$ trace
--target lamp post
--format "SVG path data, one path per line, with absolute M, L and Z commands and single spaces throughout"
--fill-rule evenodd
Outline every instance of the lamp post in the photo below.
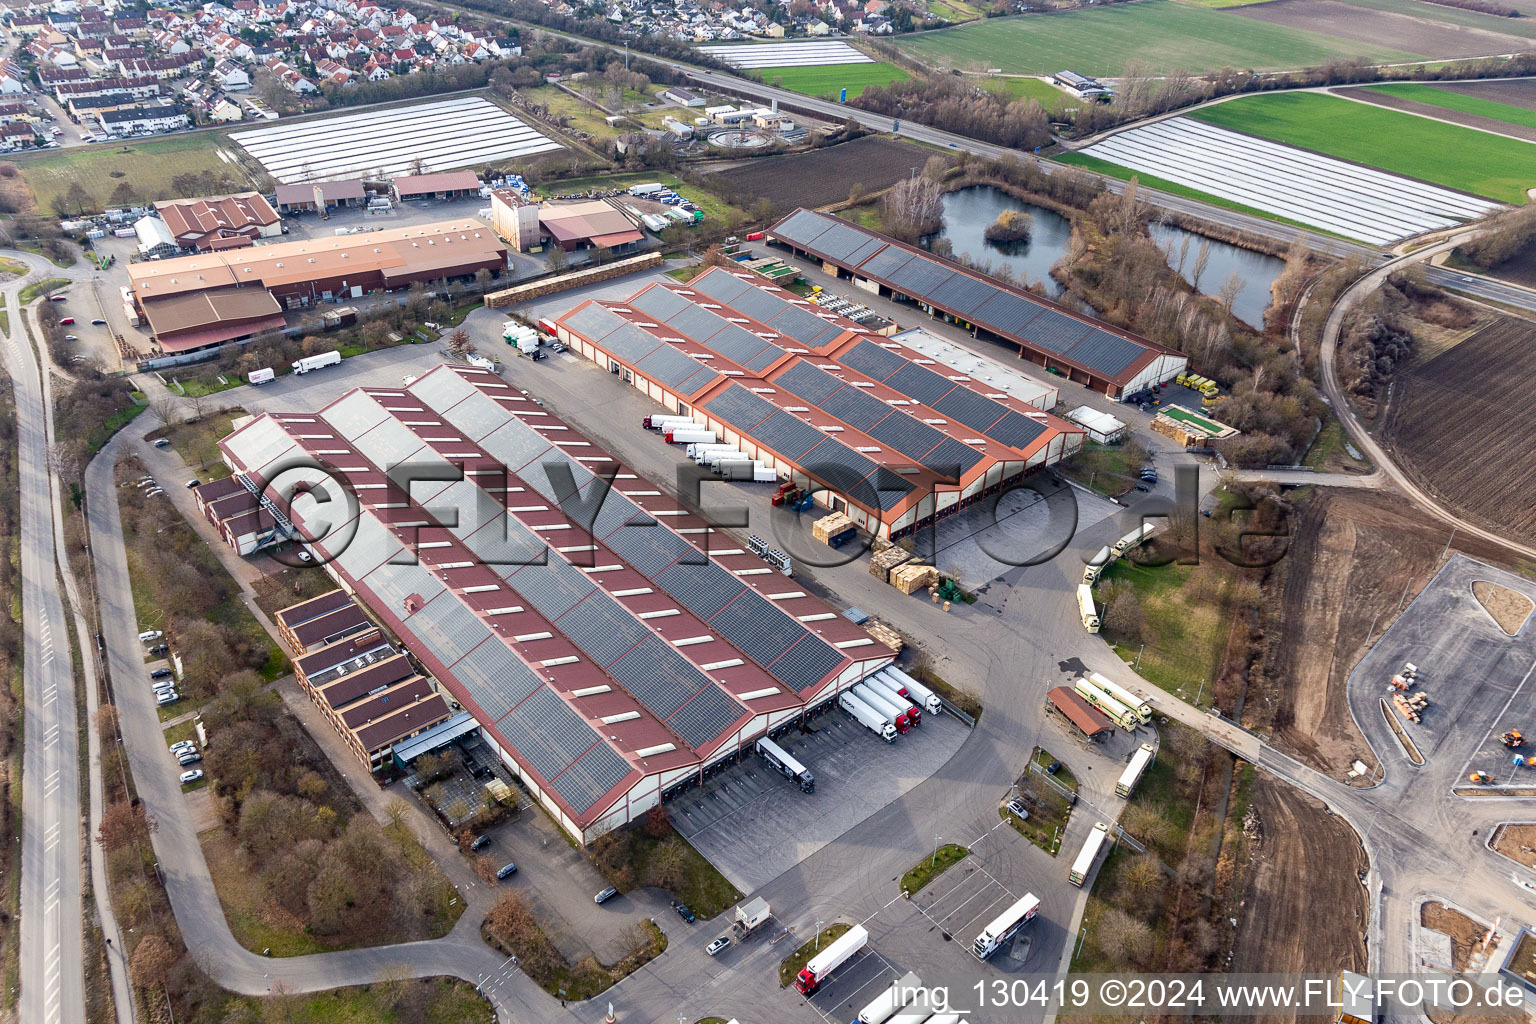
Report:
M 938 848 L 942 838 L 939 834 L 935 834 L 935 844 L 930 867 L 936 866 L 936 857 Z

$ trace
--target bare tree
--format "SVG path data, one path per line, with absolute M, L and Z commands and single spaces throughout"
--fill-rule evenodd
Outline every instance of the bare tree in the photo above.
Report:
M 1229 313 L 1233 312 L 1235 302 L 1246 285 L 1246 281 L 1235 269 L 1224 279 L 1218 295 L 1219 300 Z
M 621 947 L 625 956 L 631 958 L 637 958 L 643 954 L 651 947 L 652 938 L 642 922 L 637 921 L 622 931 L 620 935 Z
M 569 259 L 563 248 L 556 244 L 550 250 L 547 261 L 550 270 L 557 274 L 562 273 L 569 268 Z
M 1212 244 L 1208 239 L 1200 244 L 1194 265 L 1191 284 L 1198 290 L 1211 256 Z

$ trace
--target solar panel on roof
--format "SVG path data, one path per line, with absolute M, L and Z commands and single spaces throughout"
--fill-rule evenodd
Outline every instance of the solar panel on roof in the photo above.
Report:
M 787 458 L 799 460 L 826 437 L 822 432 L 784 411 L 778 411 L 753 428 L 753 436 L 762 443 Z
M 707 272 L 694 280 L 689 286 L 690 289 L 708 296 L 721 302 L 730 304 L 732 299 L 745 292 L 759 291 L 724 269 Z
M 881 381 L 908 364 L 907 360 L 897 354 L 868 341 L 861 341 L 840 357 L 841 363 L 874 380 Z
M 534 565 L 519 567 L 498 567 L 508 584 L 545 618 L 553 621 L 597 589 L 587 576 L 557 557 L 550 557 L 548 565 Z
M 756 355 L 742 364 L 744 368 L 754 373 L 760 373 L 766 369 L 785 354 L 784 350 L 774 345 L 767 345 Z
M 901 414 L 891 416 L 867 432 L 872 438 L 915 460 L 920 459 L 946 438 L 945 434 L 913 417 Z
M 647 628 L 609 595 L 599 590 L 572 608 L 554 623 L 562 632 L 597 664 L 606 668 L 651 635 Z
M 589 509 L 587 517 L 592 518 L 591 533 L 599 539 L 606 538 L 629 522 L 638 519 L 649 519 L 637 504 L 618 492 L 617 488 L 610 488 L 603 495 L 595 517 L 591 517 Z
M 705 686 L 712 685 L 701 671 L 659 637 L 650 635 L 608 668 L 609 673 L 643 704 L 660 718 L 667 719 L 687 700 Z
M 600 344 L 615 356 L 633 364 L 664 345 L 657 337 L 634 325 L 627 323 L 603 339 Z
M 822 409 L 849 425 L 866 432 L 874 425 L 892 414 L 891 407 L 866 393 L 861 389 L 849 386 L 841 389 L 820 403 Z
M 355 530 L 339 524 L 335 532 L 335 541 L 340 549 L 336 556 L 337 563 L 353 580 L 359 580 L 394 557 L 403 547 L 393 533 L 384 528 L 372 513 L 363 513 L 357 518 Z M 331 545 L 323 541 L 327 551 L 332 551 Z
M 564 326 L 592 340 L 600 340 L 627 321 L 602 305 L 593 304 L 565 318 L 562 322 Z
M 815 239 L 815 248 L 835 260 L 842 261 L 865 244 L 869 236 L 851 225 L 839 221 L 833 223 Z
M 626 305 L 639 309 L 655 318 L 663 320 L 689 305 L 688 299 L 664 287 L 657 285 L 649 288 L 627 300 Z
M 947 417 L 956 420 L 977 431 L 982 431 L 998 420 L 1008 411 L 1007 407 L 983 396 L 963 386 L 956 387 L 932 407 Z
M 716 686 L 711 685 L 698 692 L 675 712 L 667 722 L 689 745 L 697 749 L 717 740 L 737 720 L 744 714 L 744 706 Z
M 1046 426 L 1035 419 L 1010 410 L 1000 422 L 988 430 L 988 435 L 1000 442 L 1016 448 L 1024 449 L 1046 430 Z
M 763 349 L 768 343 L 757 335 L 735 324 L 722 323 L 721 330 L 705 343 L 712 351 L 739 364 L 744 364 Z
M 911 261 L 914 257 L 912 253 L 893 245 L 885 248 L 866 261 L 859 269 L 863 273 L 889 281 L 894 273 Z
M 969 316 L 995 292 L 995 288 L 981 281 L 963 274 L 957 273 L 932 292 L 932 298 L 935 303 L 963 316 Z
M 353 440 L 353 445 L 371 462 L 378 467 L 389 468 L 403 463 L 410 459 L 420 462 L 441 462 L 421 440 L 407 427 L 397 420 L 390 418 L 379 423 Z
M 810 210 L 797 210 L 773 229 L 774 238 L 792 242 L 805 246 L 828 229 L 830 220 Z
M 668 317 L 666 322 L 673 330 L 695 341 L 706 342 L 721 331 L 729 322 L 713 312 L 694 305 L 690 305 Z
M 852 266 L 856 266 L 873 254 L 882 246 L 886 244 L 883 239 L 875 238 L 870 238 L 866 243 L 855 250 L 847 256 L 847 263 Z
M 1102 329 L 1096 328 L 1064 355 L 1079 364 L 1110 376 L 1115 376 L 1121 373 L 1147 350 L 1142 346 Z
M 479 445 L 500 462 L 516 473 L 524 466 L 544 456 L 553 446 L 548 439 L 534 431 L 524 421 L 512 420 L 480 440 Z
M 678 350 L 662 346 L 636 363 L 638 369 L 664 387 L 675 388 L 698 371 L 699 365 L 695 360 Z
M 1025 338 L 1033 346 L 1062 354 L 1089 333 L 1090 325 L 1053 310 L 1046 310 L 1030 322 Z
M 443 592 L 443 587 L 439 579 L 418 564 L 408 565 L 388 564 L 373 572 L 364 583 L 377 597 L 377 607 L 402 618 L 407 616 L 407 603 L 420 608 Z
M 671 530 L 658 526 L 623 526 L 604 539 L 606 544 L 639 572 L 653 580 L 695 548 Z
M 797 360 L 773 381 L 776 386 L 788 391 L 812 405 L 818 406 L 830 396 L 844 386 L 844 382 L 830 374 L 802 360 Z
M 767 599 L 753 592 L 749 592 L 710 618 L 709 625 L 718 630 L 756 662 L 764 666 L 779 656 L 805 634 L 804 627 L 771 604 Z
M 632 770 L 628 762 L 606 743 L 600 742 L 573 763 L 559 776 L 550 783 L 571 807 L 590 808 L 603 796 L 619 785 Z
M 425 404 L 435 409 L 449 408 L 474 394 L 480 393 L 479 389 L 459 374 L 446 367 L 423 375 L 407 387 L 410 394 Z
M 802 690 L 819 682 L 824 678 L 844 660 L 844 655 L 822 639 L 808 634 L 792 646 L 769 667 L 769 671 L 787 685 L 797 690 Z
M 918 296 L 928 296 L 957 273 L 953 269 L 927 257 L 916 256 L 891 278 L 893 284 L 905 291 Z
M 900 475 L 882 470 L 876 473 L 873 479 L 879 506 L 883 511 L 889 511 L 905 500 L 906 496 L 915 490 L 915 485 Z
M 803 468 L 832 489 L 864 504 L 872 504 L 875 498 L 874 485 L 865 481 L 876 470 L 876 465 L 867 457 L 841 442 L 831 441 L 817 447 L 813 455 L 803 461 Z
M 480 643 L 490 634 L 489 628 L 476 614 L 453 595 L 445 593 L 421 608 L 409 621 L 410 629 L 443 664 L 452 665 Z
M 883 382 L 912 399 L 926 405 L 933 406 L 938 399 L 954 388 L 955 383 L 924 367 L 913 363 L 909 363 Z
M 994 289 L 994 294 L 974 311 L 973 322 L 980 323 L 997 333 L 1009 336 L 1019 336 L 1033 320 L 1048 309 L 1043 305 L 1002 289 Z
M 322 416 L 342 437 L 350 439 L 360 435 L 391 415 L 365 392 L 358 391 L 345 396 L 323 410 Z M 237 436 L 232 444 L 238 454 L 246 436 L 262 431 L 283 430 L 274 420 L 264 420 Z
M 701 564 L 679 563 L 652 579 L 698 617 L 706 620 L 731 601 L 739 597 L 746 588 L 735 576 L 717 563 L 711 561 Z
M 829 329 L 840 334 L 841 329 L 805 309 L 788 304 L 767 321 L 769 326 L 803 344 L 814 346 L 823 343 L 819 340 Z
M 709 413 L 742 431 L 749 431 L 758 423 L 775 412 L 776 407 L 740 385 L 732 384 L 729 388 L 703 406 Z
M 505 423 L 512 417 L 488 395 L 478 391 L 452 406 L 448 413 L 443 413 L 445 420 L 452 423 L 465 436 L 476 442 Z
M 527 665 L 520 659 L 498 638 L 492 636 L 452 667 L 454 677 L 488 716 L 490 721 L 498 720 L 541 685 L 541 681 Z
M 983 457 L 975 448 L 951 437 L 945 437 L 942 442 L 922 459 L 923 465 L 946 474 L 952 473 L 955 466 L 959 466 L 959 472 L 956 477 L 963 475 L 981 461 Z
M 680 394 L 690 397 L 696 395 L 710 386 L 719 379 L 722 375 L 706 366 L 701 365 L 694 373 L 679 384 L 677 389 Z
M 602 739 L 559 697 L 545 685 L 534 692 L 496 725 L 511 743 L 514 749 L 545 779 L 552 779 Z

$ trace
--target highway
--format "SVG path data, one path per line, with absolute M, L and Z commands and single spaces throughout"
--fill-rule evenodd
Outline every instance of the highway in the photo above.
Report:
M 20 1020 L 42 1024 L 84 1024 L 83 943 L 80 863 L 82 855 L 77 706 L 66 620 L 57 581 L 54 508 L 48 459 L 47 413 L 37 359 L 22 326 L 21 286 L 40 275 L 36 271 L 7 285 L 4 290 L 12 330 L 4 340 L 4 362 L 13 381 L 18 423 L 18 453 L 21 499 L 21 553 L 24 656 L 21 907 L 22 926 Z

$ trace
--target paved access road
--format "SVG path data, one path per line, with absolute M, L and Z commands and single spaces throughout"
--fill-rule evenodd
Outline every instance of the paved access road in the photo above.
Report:
M 66 620 L 57 581 L 54 509 L 48 461 L 48 415 L 37 358 L 22 325 L 21 286 L 38 275 L 34 273 L 10 283 L 4 290 L 12 331 L 4 342 L 4 360 L 13 383 L 17 414 L 21 512 L 20 542 L 24 644 L 24 752 L 22 785 L 21 1020 L 43 1024 L 84 1024 L 82 907 L 80 866 L 82 853 L 77 705 Z

